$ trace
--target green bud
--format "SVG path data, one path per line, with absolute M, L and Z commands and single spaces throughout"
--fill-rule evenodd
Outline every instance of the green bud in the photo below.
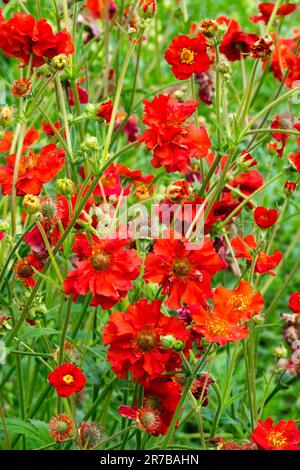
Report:
M 287 354 L 287 349 L 285 348 L 283 344 L 280 344 L 282 345 L 276 347 L 273 352 L 273 355 L 278 358 L 287 358 L 288 352 Z
M 4 219 L 0 219 L 0 231 L 3 232 L 7 231 L 9 228 L 9 223 Z
M 179 352 L 183 350 L 185 346 L 185 342 L 183 341 L 177 340 L 174 342 L 173 349 L 174 351 Z
M 256 315 L 252 317 L 254 322 L 256 325 L 260 325 L 264 324 L 265 320 L 263 316 L 261 315 Z
M 64 196 L 68 197 L 72 197 L 74 194 L 74 186 L 73 182 L 70 179 L 66 178 L 62 178 L 64 179 L 59 179 L 57 182 L 57 187 L 59 192 Z
M 90 150 L 91 151 L 97 151 L 99 148 L 99 146 L 97 138 L 93 136 L 87 136 L 85 140 L 83 141 L 81 145 L 81 149 L 86 151 Z
M 163 347 L 167 349 L 173 349 L 174 345 L 176 341 L 173 335 L 170 334 L 165 336 L 160 336 L 160 339 Z

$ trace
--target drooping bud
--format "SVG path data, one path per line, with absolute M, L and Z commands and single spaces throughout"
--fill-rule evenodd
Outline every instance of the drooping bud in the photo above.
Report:
M 40 210 L 40 200 L 37 196 L 29 194 L 28 194 L 24 196 L 23 202 L 23 206 L 25 210 L 28 214 L 32 215 L 36 213 Z
M 297 188 L 297 184 L 296 182 L 286 181 L 284 187 L 284 192 L 286 196 L 290 196 L 295 192 Z

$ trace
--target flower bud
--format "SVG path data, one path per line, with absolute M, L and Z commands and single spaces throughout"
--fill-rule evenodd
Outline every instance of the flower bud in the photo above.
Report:
M 253 45 L 250 50 L 251 57 L 254 59 L 262 59 L 270 55 L 274 47 L 274 43 L 272 37 L 269 35 L 265 35 L 265 36 L 261 38 L 253 44 Z
M 4 232 L 8 230 L 9 228 L 9 223 L 4 219 L 0 219 L 0 232 Z
M 173 335 L 170 334 L 165 336 L 160 336 L 160 340 L 162 344 L 163 347 L 167 349 L 171 349 L 173 348 L 176 341 Z
M 274 350 L 273 355 L 278 358 L 287 358 L 287 350 L 282 343 L 281 345 L 276 347 Z
M 52 59 L 50 64 L 52 68 L 58 71 L 64 70 L 64 69 L 68 62 L 68 58 L 67 56 L 63 54 L 59 54 Z
M 40 201 L 38 197 L 34 195 L 28 194 L 24 196 L 23 202 L 23 206 L 25 210 L 28 214 L 32 215 L 36 213 L 40 210 Z
M 57 188 L 58 190 L 63 196 L 68 197 L 72 197 L 74 194 L 74 185 L 72 181 L 70 179 L 66 178 L 62 178 L 57 181 Z
M 199 26 L 199 28 L 201 32 L 205 37 L 210 38 L 214 37 L 217 33 L 219 29 L 219 24 L 214 21 L 210 19 L 205 19 L 203 20 L 202 20 Z
M 87 151 L 98 151 L 99 147 L 98 141 L 96 137 L 92 136 L 87 136 L 81 145 L 81 149 Z
M 182 351 L 185 347 L 185 343 L 184 341 L 176 340 L 173 345 L 173 350 L 177 352 L 178 352 Z
M 145 18 L 151 18 L 156 12 L 157 7 L 156 0 L 140 0 L 138 7 L 138 14 L 141 16 Z
M 297 184 L 296 182 L 286 181 L 284 187 L 284 192 L 286 196 L 290 196 L 295 192 L 297 188 Z
M 264 324 L 265 320 L 263 316 L 261 315 L 256 315 L 252 317 L 253 320 L 256 325 L 260 325 Z

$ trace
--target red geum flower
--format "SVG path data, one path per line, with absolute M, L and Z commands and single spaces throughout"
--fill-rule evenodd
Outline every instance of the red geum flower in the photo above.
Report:
M 251 440 L 255 443 L 260 450 L 300 450 L 299 444 L 300 442 L 300 431 L 297 427 L 296 423 L 292 420 L 278 422 L 275 426 L 272 418 L 267 418 L 263 423 L 260 419 L 251 436 Z
M 70 34 L 65 30 L 61 31 L 54 35 L 50 25 L 44 18 L 38 21 L 31 15 L 18 12 L 7 22 L 0 20 L 0 48 L 7 57 L 15 57 L 26 66 L 29 62 L 30 56 L 33 55 L 32 66 L 42 66 L 45 62 L 45 58 L 50 59 L 59 54 L 73 54 L 74 50 Z
M 99 117 L 102 118 L 108 123 L 110 122 L 112 114 L 113 107 L 113 103 L 111 99 L 101 104 L 98 109 L 96 114 L 98 118 Z
M 46 134 L 50 136 L 54 136 L 55 134 L 54 130 L 52 128 L 49 123 L 43 121 L 41 122 L 42 126 L 42 131 Z M 60 122 L 58 121 L 53 123 L 55 128 L 56 128 L 58 132 L 60 129 Z
M 80 104 L 87 104 L 89 99 L 87 90 L 77 84 L 77 88 L 79 100 Z M 73 93 L 72 89 L 70 87 L 68 96 L 69 100 L 69 104 L 71 107 L 75 106 L 74 96 Z
M 190 117 L 197 108 L 198 104 L 195 100 L 187 101 L 181 103 L 170 96 L 164 95 L 159 95 L 150 102 L 144 99 L 144 107 L 143 123 L 151 127 L 145 130 L 138 140 L 145 143 L 147 150 L 154 150 L 153 157 L 151 161 L 152 165 L 156 168 L 164 166 L 168 172 L 180 171 L 186 174 L 191 157 L 198 158 L 206 156 L 209 150 L 211 143 L 205 128 L 196 128 L 192 126 L 184 126 L 185 121 Z
M 293 166 L 297 171 L 299 174 L 300 172 L 300 151 L 292 153 L 291 152 L 288 156 L 288 159 Z
M 249 18 L 253 23 L 257 23 L 261 21 L 262 21 L 266 24 L 268 23 L 274 9 L 275 4 L 270 2 L 266 2 L 268 3 L 260 3 L 258 6 L 259 11 L 261 14 L 261 16 L 252 16 Z M 276 16 L 279 16 L 283 17 L 288 15 L 294 12 L 297 8 L 296 4 L 290 3 L 286 3 L 279 7 L 277 11 Z
M 165 53 L 165 60 L 172 65 L 172 71 L 177 79 L 185 80 L 191 77 L 195 73 L 199 73 L 207 71 L 210 67 L 210 59 L 207 53 L 207 48 L 206 39 L 200 33 L 197 37 L 191 38 L 188 36 L 181 35 L 174 38 Z
M 238 317 L 234 318 L 231 317 L 231 312 L 218 307 L 206 309 L 199 305 L 193 307 L 191 310 L 191 314 L 193 322 L 192 325 L 193 330 L 202 335 L 208 342 L 217 342 L 220 346 L 224 346 L 228 342 L 235 342 L 244 339 L 248 333 L 247 325 L 240 325 Z M 242 314 L 240 318 L 244 318 Z
M 275 249 L 273 255 L 268 255 L 265 253 L 261 251 L 259 253 L 256 262 L 254 272 L 260 274 L 268 273 L 272 275 L 276 274 L 270 269 L 273 269 L 277 267 L 280 262 L 282 258 L 282 253 Z
M 139 302 L 131 304 L 128 308 L 126 313 L 120 312 L 113 312 L 107 325 L 103 330 L 103 341 L 105 345 L 110 345 L 108 353 L 108 360 L 117 376 L 121 378 L 125 378 L 128 371 L 131 371 L 135 379 L 141 383 L 145 383 L 156 378 L 160 377 L 163 372 L 173 370 L 173 368 L 180 365 L 181 361 L 180 357 L 177 353 L 170 349 L 165 349 L 162 345 L 160 337 L 167 335 L 173 335 L 176 340 L 186 342 L 189 338 L 189 334 L 186 329 L 183 321 L 177 318 L 169 317 L 165 317 L 161 311 L 161 303 L 158 299 L 149 304 L 147 299 L 141 299 Z
M 290 295 L 289 302 L 289 307 L 293 312 L 294 313 L 300 313 L 300 292 L 294 292 Z
M 248 235 L 243 239 L 241 236 L 235 237 L 237 238 L 232 239 L 231 244 L 235 251 L 235 257 L 237 258 L 241 258 L 246 259 L 246 260 L 251 262 L 252 260 L 252 256 L 251 251 L 255 249 L 256 247 L 256 242 L 254 237 L 252 234 Z
M 296 81 L 300 80 L 300 58 L 299 56 L 294 54 L 289 50 L 287 50 L 285 54 L 285 63 L 288 70 L 288 74 L 285 83 L 287 87 L 292 88 L 294 85 Z
M 293 130 L 294 128 L 294 119 L 292 115 L 287 113 L 281 113 L 283 114 L 276 115 L 273 120 L 271 124 L 271 128 L 274 129 L 282 129 Z M 276 150 L 279 157 L 282 157 L 286 144 L 287 140 L 290 136 L 286 133 L 282 133 L 278 132 L 279 133 L 273 133 L 272 136 L 274 138 L 279 142 L 281 142 L 281 148 L 277 148 Z
M 237 176 L 230 182 L 230 186 L 237 187 L 239 188 L 241 192 L 248 196 L 262 186 L 264 182 L 263 179 L 262 175 L 256 170 L 252 170 L 244 173 L 242 173 Z
M 233 61 L 240 60 L 243 54 L 249 54 L 251 46 L 260 38 L 255 34 L 249 34 L 243 31 L 236 20 L 222 16 L 217 19 L 218 24 L 225 24 L 229 27 L 223 38 L 222 42 L 220 46 L 220 52 L 226 56 L 229 61 Z
M 181 303 L 191 305 L 205 302 L 206 298 L 211 296 L 210 282 L 215 273 L 223 269 L 223 263 L 221 259 L 217 254 L 210 239 L 206 237 L 201 244 L 191 244 L 185 239 L 176 239 L 173 231 L 163 233 L 170 239 L 157 239 L 153 248 L 153 252 L 148 255 L 145 260 L 145 270 L 144 277 L 145 281 L 160 284 L 163 288 L 163 293 L 168 295 L 168 299 L 164 302 L 169 308 L 176 309 L 181 307 Z
M 278 218 L 278 211 L 275 209 L 268 209 L 262 206 L 259 206 L 254 209 L 253 214 L 256 225 L 263 229 L 266 229 L 273 226 L 276 222 Z
M 143 407 L 138 409 L 136 406 L 132 407 L 125 406 L 123 405 L 119 407 L 119 413 L 129 419 L 136 420 L 139 428 L 155 436 L 164 435 L 167 433 L 169 426 L 179 402 L 181 396 L 179 384 L 174 382 L 158 379 L 150 382 L 144 386 L 144 390 Z
M 255 294 L 253 291 L 253 287 L 248 282 L 241 280 L 237 288 L 233 290 L 229 290 L 222 286 L 219 287 L 215 290 L 213 298 L 214 305 L 221 311 L 223 310 L 230 319 L 231 320 L 246 321 L 250 320 L 252 316 L 257 314 L 264 308 L 264 301 L 260 292 Z
M 282 81 L 283 77 L 283 74 L 287 68 L 286 60 L 285 59 L 287 51 L 293 51 L 296 47 L 296 43 L 293 39 L 285 38 L 278 37 L 271 57 L 270 64 L 271 69 L 274 75 L 278 80 Z
M 109 19 L 112 19 L 118 9 L 116 4 L 115 4 L 114 0 L 86 0 L 86 5 L 85 3 L 86 8 L 90 11 L 95 18 L 105 18 L 105 12 L 106 4 L 108 5 L 108 9 Z
M 40 136 L 39 132 L 33 127 L 31 127 L 31 128 L 27 130 L 23 143 L 22 152 L 26 151 L 27 147 L 31 146 L 34 142 L 38 140 Z M 7 130 L 6 130 L 2 139 L 0 142 L 0 152 L 8 152 L 11 148 L 14 136 L 14 135 L 11 131 Z
M 78 367 L 70 363 L 66 363 L 49 373 L 48 379 L 51 384 L 56 390 L 57 394 L 62 397 L 68 397 L 73 394 L 81 391 L 84 387 L 86 381 L 86 377 Z
M 139 170 L 134 170 L 129 168 L 122 164 L 118 164 L 114 167 L 122 179 L 128 182 L 139 182 L 147 184 L 149 184 L 153 181 L 154 177 L 153 175 L 149 175 L 143 176 L 141 171 Z
M 68 275 L 64 282 L 64 289 L 67 294 L 73 296 L 74 302 L 79 295 L 85 295 L 89 292 L 93 293 L 91 305 L 96 306 L 101 305 L 103 309 L 109 309 L 127 295 L 128 290 L 132 288 L 132 280 L 136 279 L 139 274 L 139 269 L 141 261 L 133 249 L 128 249 L 130 242 L 126 239 L 99 239 L 93 235 L 92 245 L 84 234 L 79 234 L 75 236 L 75 241 L 73 247 L 73 252 L 77 254 L 78 259 L 75 263 L 76 269 L 68 272 Z
M 55 144 L 50 144 L 43 148 L 40 153 L 36 154 L 30 151 L 28 156 L 21 156 L 20 163 L 19 173 L 16 187 L 18 196 L 29 194 L 35 195 L 39 194 L 44 184 L 52 180 L 61 169 L 63 167 L 65 160 L 65 152 L 61 149 L 57 149 Z M 16 155 L 12 154 L 7 157 L 7 165 L 0 168 L 0 185 L 2 185 L 2 192 L 4 195 L 11 194 L 15 161 Z

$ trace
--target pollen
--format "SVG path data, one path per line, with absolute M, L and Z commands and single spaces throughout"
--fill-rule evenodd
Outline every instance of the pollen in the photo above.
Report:
M 103 271 L 106 269 L 107 269 L 110 264 L 110 258 L 106 253 L 99 251 L 93 253 L 91 259 L 91 263 L 94 268 L 98 271 Z
M 152 331 L 151 330 L 147 331 L 143 331 L 139 333 L 136 339 L 136 346 L 143 351 L 147 352 L 151 350 L 156 346 L 157 340 L 156 334 Z
M 67 374 L 63 376 L 63 381 L 67 384 L 69 385 L 70 384 L 74 383 L 74 377 L 72 375 L 68 374 Z
M 269 434 L 268 439 L 272 446 L 278 449 L 283 449 L 285 446 L 287 442 L 287 439 L 283 435 L 281 432 L 274 431 Z
M 181 49 L 179 55 L 179 59 L 181 63 L 184 63 L 189 65 L 194 63 L 195 59 L 195 53 L 193 50 L 184 47 L 184 48 Z
M 174 274 L 179 277 L 185 277 L 189 274 L 191 266 L 187 259 L 178 259 L 174 261 L 173 267 L 172 269 Z

